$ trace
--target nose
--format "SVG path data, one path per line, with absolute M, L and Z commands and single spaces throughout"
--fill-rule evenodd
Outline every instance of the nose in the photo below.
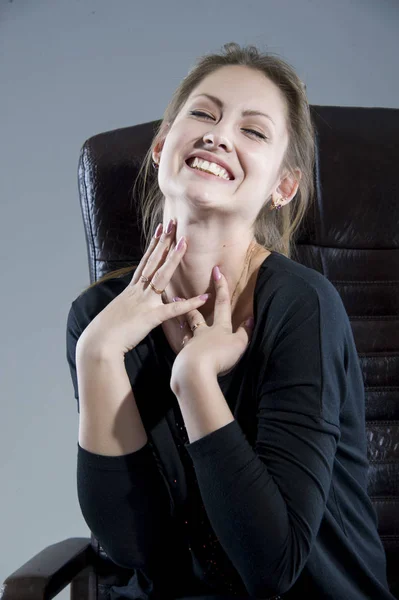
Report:
M 216 126 L 212 131 L 208 132 L 203 136 L 203 140 L 206 145 L 211 144 L 212 147 L 223 147 L 226 151 L 230 152 L 232 150 L 232 146 L 231 142 L 227 136 L 222 134 L 222 133 Z

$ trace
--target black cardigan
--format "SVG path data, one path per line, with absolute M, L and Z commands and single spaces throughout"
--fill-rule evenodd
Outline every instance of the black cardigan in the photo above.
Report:
M 388 590 L 384 550 L 377 532 L 377 518 L 367 493 L 367 451 L 365 429 L 364 385 L 349 319 L 337 290 L 323 275 L 274 251 L 260 266 L 254 294 L 254 329 L 248 349 L 231 372 L 217 378 L 235 421 L 189 444 L 178 403 L 170 388 L 170 375 L 175 355 L 159 325 L 125 356 L 125 364 L 149 442 L 137 452 L 121 456 L 102 456 L 87 451 L 78 444 L 77 463 L 78 497 L 84 520 L 114 563 L 135 571 L 128 585 L 111 588 L 110 599 L 161 599 L 200 594 L 204 597 L 309 598 L 340 600 L 393 599 Z M 132 274 L 101 283 L 73 300 L 67 323 L 67 357 L 77 401 L 79 399 L 75 360 L 75 344 L 84 328 L 131 281 Z

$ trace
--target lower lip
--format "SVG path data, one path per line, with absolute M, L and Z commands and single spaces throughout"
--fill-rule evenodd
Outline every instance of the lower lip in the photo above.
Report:
M 190 171 L 198 175 L 207 179 L 210 179 L 214 181 L 216 180 L 219 181 L 226 183 L 230 183 L 235 180 L 230 180 L 225 179 L 222 177 L 205 172 L 198 169 L 189 167 L 185 161 L 185 167 Z

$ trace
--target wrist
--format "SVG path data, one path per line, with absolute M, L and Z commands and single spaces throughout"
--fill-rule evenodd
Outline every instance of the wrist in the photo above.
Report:
M 76 361 L 92 361 L 98 363 L 108 363 L 124 361 L 124 355 L 122 351 L 118 350 L 110 344 L 97 341 L 93 338 L 85 337 L 87 338 L 79 338 L 76 348 Z
M 172 370 L 172 377 L 170 383 L 171 389 L 179 400 L 179 396 L 185 396 L 189 390 L 197 389 L 209 384 L 212 382 L 217 382 L 217 374 L 211 366 L 203 365 L 201 367 L 197 364 L 191 367 L 187 366 L 179 369 L 179 372 Z

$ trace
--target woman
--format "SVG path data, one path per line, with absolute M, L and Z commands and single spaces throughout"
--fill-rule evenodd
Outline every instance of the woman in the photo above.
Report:
M 270 598 L 391 599 L 386 580 L 384 551 L 377 532 L 376 516 L 367 494 L 367 469 L 363 383 L 350 324 L 339 294 L 325 277 L 291 259 L 291 242 L 313 194 L 314 134 L 304 87 L 290 65 L 275 56 L 229 43 L 224 54 L 204 56 L 177 89 L 143 165 L 147 177 L 151 159 L 158 168 L 158 177 L 142 202 L 144 230 L 154 232 L 156 220 L 160 222 L 137 269 L 113 272 L 92 286 L 73 302 L 68 318 L 68 360 L 80 411 L 78 454 L 78 496 L 84 519 L 110 558 L 120 566 L 135 570 L 128 584 L 110 589 L 109 599 L 199 598 Z

